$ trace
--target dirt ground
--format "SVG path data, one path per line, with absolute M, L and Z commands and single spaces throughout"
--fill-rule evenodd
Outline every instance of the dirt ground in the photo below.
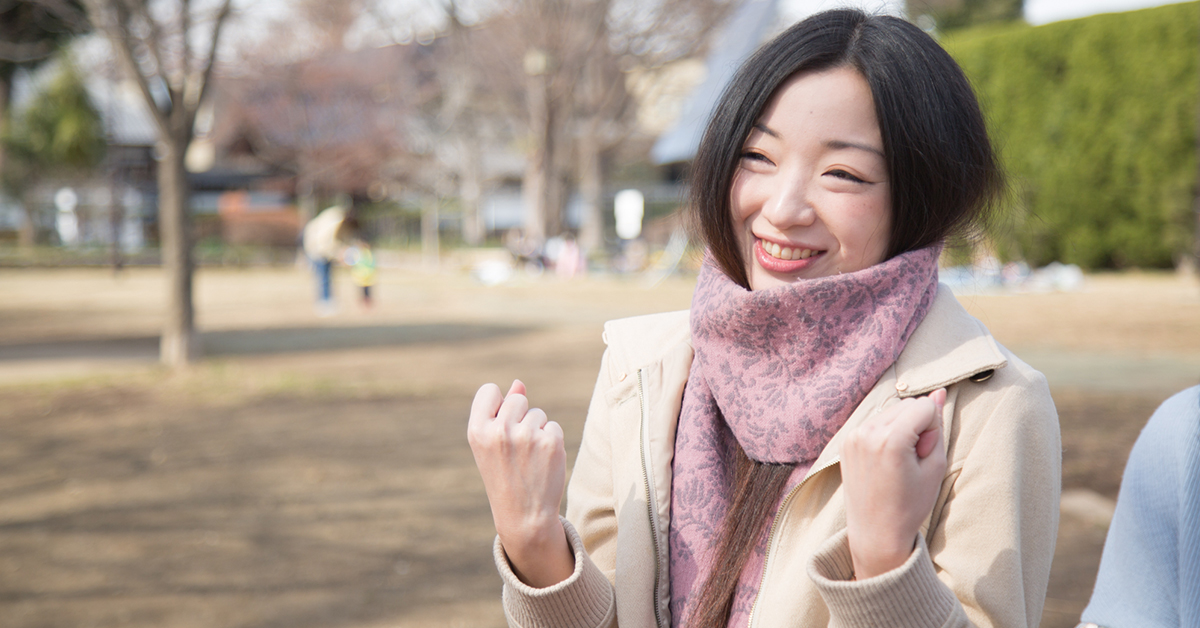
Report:
M 506 286 L 482 287 L 456 268 L 433 272 L 385 267 L 374 310 L 358 308 L 348 283 L 338 284 L 343 310 L 329 319 L 314 316 L 309 276 L 300 269 L 203 270 L 197 280 L 198 321 L 207 358 L 186 372 L 168 373 L 154 363 L 165 283 L 158 271 L 133 269 L 115 278 L 106 270 L 0 270 L 0 530 L 0 614 L 4 627 L 143 627 L 198 628 L 503 626 L 498 579 L 490 562 L 491 519 L 464 435 L 468 402 L 480 382 L 524 379 L 534 400 L 565 427 L 570 455 L 576 446 L 602 347 L 599 330 L 608 318 L 688 307 L 692 283 L 675 278 L 649 289 L 640 278 L 593 278 L 571 282 L 523 277 Z M 1067 294 L 968 296 L 960 300 L 1004 342 L 1048 375 L 1060 411 L 1064 443 L 1063 518 L 1043 627 L 1072 627 L 1087 600 L 1125 457 L 1146 418 L 1171 392 L 1200 381 L 1200 286 L 1169 275 L 1090 276 L 1084 290 Z

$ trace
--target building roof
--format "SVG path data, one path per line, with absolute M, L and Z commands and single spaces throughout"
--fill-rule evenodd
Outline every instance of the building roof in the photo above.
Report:
M 687 161 L 694 157 L 712 110 L 739 66 L 756 50 L 776 19 L 778 0 L 749 0 L 740 7 L 722 32 L 706 61 L 706 77 L 687 100 L 676 124 L 660 137 L 651 150 L 651 157 L 657 165 Z

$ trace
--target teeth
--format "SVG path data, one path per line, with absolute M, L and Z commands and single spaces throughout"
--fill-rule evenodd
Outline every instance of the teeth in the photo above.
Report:
M 784 260 L 797 260 L 806 259 L 815 254 L 815 251 L 808 249 L 803 249 L 784 247 L 776 243 L 762 240 L 762 245 L 764 250 L 773 257 Z

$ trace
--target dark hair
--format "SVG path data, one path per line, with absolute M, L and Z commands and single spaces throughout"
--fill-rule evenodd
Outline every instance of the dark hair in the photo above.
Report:
M 744 144 L 764 108 L 781 85 L 797 73 L 853 67 L 864 76 L 872 92 L 890 183 L 892 217 L 887 259 L 969 231 L 983 221 L 1004 184 L 977 100 L 960 67 L 932 38 L 913 25 L 896 17 L 868 15 L 852 9 L 823 12 L 796 24 L 757 51 L 738 71 L 714 110 L 692 166 L 690 200 L 691 224 L 727 276 L 749 289 L 745 266 L 732 218 L 730 190 Z
M 795 25 L 761 48 L 741 67 L 717 104 L 692 166 L 690 209 L 693 231 L 697 231 L 723 272 L 746 289 L 750 288 L 732 212 L 730 192 L 744 143 L 764 108 L 782 84 L 796 74 L 853 66 L 870 85 L 881 134 L 891 193 L 892 227 L 888 241 L 887 258 L 969 232 L 981 224 L 1004 185 L 976 98 L 960 68 L 936 42 L 918 28 L 896 17 L 867 15 L 854 9 L 824 12 Z M 700 590 L 697 604 L 687 619 L 689 627 L 726 628 L 740 575 L 793 469 L 792 465 L 758 463 L 749 459 L 740 446 L 735 448 L 731 484 L 732 504 L 716 541 L 713 568 Z

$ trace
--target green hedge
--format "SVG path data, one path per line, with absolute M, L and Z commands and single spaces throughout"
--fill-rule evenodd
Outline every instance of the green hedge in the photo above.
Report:
M 1194 2 L 1124 13 L 1101 15 L 1037 27 L 1011 26 L 957 32 L 942 42 L 962 66 L 978 92 L 1013 189 L 1008 217 L 992 234 L 1003 258 L 1022 258 L 1039 265 L 1057 260 L 1090 268 L 1168 267 L 1191 248 L 1194 219 L 1191 211 L 1196 177 L 1196 126 L 1200 96 L 1200 3 Z

